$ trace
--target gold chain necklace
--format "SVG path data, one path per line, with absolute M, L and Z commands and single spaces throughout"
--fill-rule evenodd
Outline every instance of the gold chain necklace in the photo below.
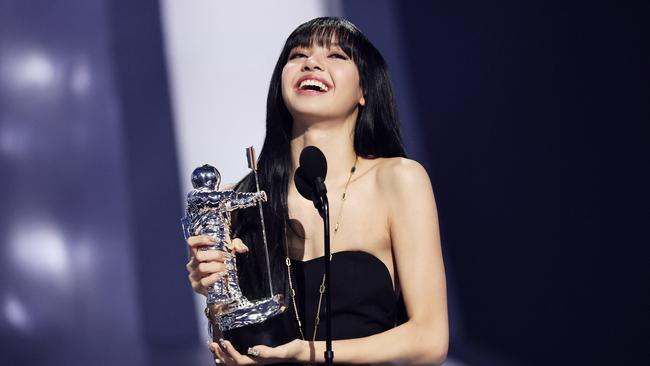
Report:
M 302 326 L 298 312 L 295 299 L 296 293 L 293 286 L 291 266 L 291 260 L 289 257 L 289 249 L 288 238 L 286 234 L 286 223 L 284 229 L 286 249 L 286 259 L 285 261 L 287 269 L 290 291 L 290 295 L 302 341 L 306 339 L 302 330 Z M 343 210 L 343 206 L 346 199 L 347 190 L 353 175 L 355 173 L 358 160 L 358 156 L 356 156 L 354 164 L 350 171 L 350 174 L 344 188 L 344 191 L 341 198 L 341 205 L 334 228 L 333 239 L 335 236 L 339 229 Z M 325 274 L 323 274 L 322 280 L 319 289 L 319 299 L 314 324 L 312 341 L 316 340 L 317 329 L 320 321 L 320 311 L 325 290 Z M 332 258 L 332 254 L 330 254 L 330 261 Z

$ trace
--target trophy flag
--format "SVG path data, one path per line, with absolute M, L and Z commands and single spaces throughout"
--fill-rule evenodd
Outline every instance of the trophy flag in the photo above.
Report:
M 259 214 L 260 212 L 261 228 L 264 247 L 266 263 L 267 267 L 267 273 L 269 284 L 269 290 L 271 298 L 274 294 L 271 273 L 267 239 L 264 219 L 262 202 L 258 200 Z M 246 150 L 246 154 L 248 163 L 248 167 L 252 170 L 255 178 L 256 192 L 260 193 L 259 179 L 257 171 L 257 164 L 255 150 L 253 146 L 249 146 Z

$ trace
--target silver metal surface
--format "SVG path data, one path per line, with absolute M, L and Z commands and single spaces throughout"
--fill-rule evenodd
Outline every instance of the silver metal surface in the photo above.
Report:
M 238 192 L 231 190 L 219 191 L 220 175 L 217 169 L 209 165 L 204 165 L 194 170 L 192 174 L 192 184 L 194 188 L 187 194 L 187 207 L 186 214 L 182 219 L 183 232 L 186 239 L 191 236 L 206 235 L 214 240 L 215 244 L 200 250 L 219 250 L 226 253 L 226 270 L 224 275 L 213 285 L 208 288 L 207 303 L 209 309 L 219 309 L 215 311 L 209 310 L 208 315 L 212 324 L 218 326 L 223 331 L 261 322 L 284 311 L 282 297 L 278 295 L 256 301 L 250 301 L 242 294 L 238 278 L 236 262 L 236 256 L 229 252 L 228 244 L 230 239 L 231 211 L 253 206 L 267 200 L 265 191 L 251 192 Z

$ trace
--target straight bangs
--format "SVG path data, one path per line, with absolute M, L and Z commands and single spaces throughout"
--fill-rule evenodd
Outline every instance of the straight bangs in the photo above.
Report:
M 358 28 L 348 21 L 344 19 L 336 18 L 318 18 L 300 26 L 290 35 L 285 44 L 283 55 L 285 58 L 285 64 L 288 59 L 288 55 L 293 48 L 300 47 L 307 48 L 317 46 L 328 48 L 335 46 L 339 47 L 358 65 L 359 48 L 362 35 Z

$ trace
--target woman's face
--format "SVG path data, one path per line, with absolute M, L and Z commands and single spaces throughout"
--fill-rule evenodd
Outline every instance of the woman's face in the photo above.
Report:
M 356 112 L 359 104 L 364 106 L 365 102 L 360 84 L 359 72 L 353 60 L 333 42 L 330 48 L 315 45 L 307 48 L 301 47 L 292 49 L 282 72 L 282 95 L 287 108 L 295 119 L 307 120 L 339 118 L 346 118 Z

